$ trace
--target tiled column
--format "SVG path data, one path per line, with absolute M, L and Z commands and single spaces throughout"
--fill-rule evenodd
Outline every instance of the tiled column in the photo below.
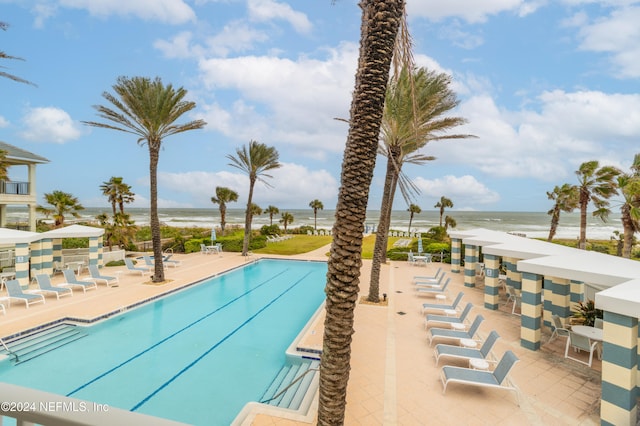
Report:
M 451 253 L 451 272 L 458 273 L 460 272 L 461 256 L 461 248 L 462 244 L 461 239 L 453 238 L 451 244 L 452 244 Z
M 51 239 L 45 239 L 41 241 L 41 269 L 46 273 L 50 275 L 53 273 L 53 248 Z
M 476 277 L 476 264 L 478 260 L 478 247 L 476 246 L 466 244 L 465 247 L 464 283 L 465 287 L 475 287 Z
M 101 259 L 102 251 L 102 245 L 101 243 L 102 237 L 89 237 L 89 265 L 99 265 L 99 260 Z
M 636 425 L 637 416 L 638 378 L 638 319 L 610 312 L 604 311 L 604 333 L 602 370 L 601 425 Z
M 517 259 L 511 258 L 503 258 L 507 271 L 507 285 L 511 286 L 516 289 L 520 290 L 522 285 L 521 283 L 522 277 L 521 273 L 517 269 Z
M 533 350 L 538 350 L 541 345 L 541 329 L 542 307 L 541 299 L 542 285 L 542 276 L 526 272 L 522 274 L 522 291 L 521 320 L 521 346 Z
M 499 272 L 500 260 L 498 256 L 484 253 L 485 273 L 484 307 L 493 310 L 497 310 L 499 303 Z
M 561 317 L 566 324 L 568 319 L 571 315 L 571 285 L 570 280 L 553 277 L 552 279 L 553 301 L 553 313 Z
M 42 247 L 41 241 L 32 242 L 29 246 L 30 248 L 30 269 L 36 269 L 41 272 L 43 268 L 42 262 L 41 245 Z
M 24 287 L 28 286 L 30 281 L 29 276 L 29 243 L 17 243 L 15 247 L 15 257 L 16 279 L 19 281 L 20 285 Z
M 570 308 L 575 304 L 581 301 L 584 301 L 584 282 L 571 280 L 570 283 L 570 300 L 571 304 Z
M 53 261 L 63 262 L 62 261 L 62 239 L 57 238 L 52 240 L 53 254 Z
M 545 277 L 543 281 L 543 288 L 542 293 L 544 298 L 543 305 L 543 313 L 544 325 L 548 327 L 552 327 L 553 303 L 553 292 L 552 288 L 553 284 L 552 279 Z

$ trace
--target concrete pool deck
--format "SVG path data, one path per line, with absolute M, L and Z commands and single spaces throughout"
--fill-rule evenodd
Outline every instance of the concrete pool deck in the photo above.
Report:
M 464 302 L 474 302 L 471 318 L 481 313 L 485 318 L 479 333 L 484 337 L 493 329 L 501 335 L 493 350 L 498 358 L 510 348 L 520 359 L 510 375 L 519 390 L 520 407 L 514 393 L 498 390 L 450 385 L 444 396 L 433 354 L 433 348 L 429 346 L 420 305 L 434 299 L 416 296 L 411 279 L 415 275 L 435 272 L 440 263 L 425 267 L 412 266 L 404 262 L 392 262 L 382 267 L 380 292 L 388 294 L 388 306 L 357 304 L 356 311 L 345 425 L 497 424 L 506 425 L 599 425 L 600 379 L 601 362 L 596 359 L 592 368 L 564 358 L 564 337 L 546 345 L 550 331 L 544 329 L 542 349 L 536 352 L 520 347 L 520 318 L 504 307 L 504 296 L 498 311 L 484 309 L 482 288 L 464 288 L 463 275 L 449 273 L 450 265 L 442 265 L 451 279 L 449 295 L 454 297 L 460 290 L 465 293 Z M 166 278 L 173 281 L 163 286 L 141 285 L 149 278 L 124 272 L 125 268 L 104 268 L 106 276 L 120 270 L 120 287 L 108 288 L 103 285 L 86 293 L 75 291 L 73 297 L 47 297 L 46 305 L 36 304 L 27 309 L 19 302 L 14 303 L 5 316 L 0 315 L 0 338 L 65 317 L 73 317 L 88 320 L 184 286 L 246 263 L 246 259 L 236 253 L 225 253 L 221 256 L 195 253 L 188 255 L 174 255 L 183 263 L 179 267 L 166 269 Z M 271 414 L 252 413 L 244 423 L 256 425 L 305 425 L 315 422 L 315 411 L 305 417 L 297 415 L 278 416 Z M 321 348 L 323 316 L 309 326 L 300 344 L 310 348 Z M 364 261 L 361 279 L 361 293 L 367 294 L 371 261 Z M 327 246 L 319 250 L 292 258 L 326 260 Z M 63 281 L 61 275 L 56 275 L 54 283 Z

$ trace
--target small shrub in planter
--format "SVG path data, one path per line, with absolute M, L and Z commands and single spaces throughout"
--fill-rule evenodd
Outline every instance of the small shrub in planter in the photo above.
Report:
M 577 303 L 577 311 L 574 312 L 573 317 L 581 321 L 583 320 L 583 324 L 587 326 L 594 326 L 595 320 L 597 318 L 603 319 L 603 311 L 595 308 L 595 303 L 593 300 L 589 300 L 585 302 L 581 301 Z

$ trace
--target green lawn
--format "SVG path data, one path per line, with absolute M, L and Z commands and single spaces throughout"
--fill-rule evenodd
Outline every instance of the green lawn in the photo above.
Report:
M 328 244 L 332 241 L 332 236 L 295 235 L 293 235 L 292 238 L 278 242 L 268 243 L 265 248 L 253 250 L 253 252 L 263 254 L 292 255 L 306 253 L 312 251 Z

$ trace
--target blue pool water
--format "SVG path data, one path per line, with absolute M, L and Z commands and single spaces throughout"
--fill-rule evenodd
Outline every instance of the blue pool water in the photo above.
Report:
M 7 360 L 0 363 L 0 381 L 24 386 L 197 425 L 228 425 L 247 402 L 258 400 L 285 362 L 285 351 L 323 301 L 326 270 L 326 263 L 271 260 L 262 260 L 204 282 L 189 289 L 146 305 L 87 328 L 88 336 L 30 361 L 14 366 Z

